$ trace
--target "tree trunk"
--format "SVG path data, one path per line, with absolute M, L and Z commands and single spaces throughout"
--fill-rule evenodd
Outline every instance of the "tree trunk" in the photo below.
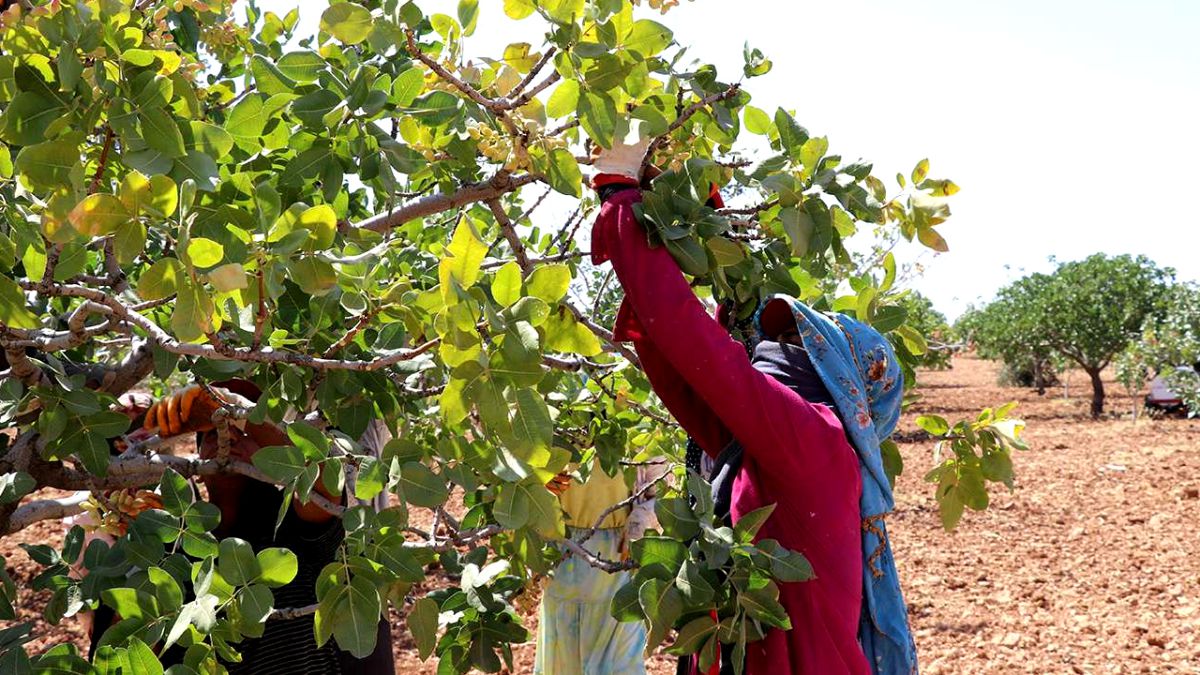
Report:
M 1093 393 L 1091 412 L 1093 419 L 1099 418 L 1103 412 L 1103 407 L 1105 396 L 1103 385 L 1100 375 L 1100 369 L 1084 369 L 1091 378 Z

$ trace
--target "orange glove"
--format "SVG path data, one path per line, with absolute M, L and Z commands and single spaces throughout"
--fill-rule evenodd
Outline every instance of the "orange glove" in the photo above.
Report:
M 556 496 L 560 496 L 571 486 L 572 478 L 566 472 L 558 474 L 546 484 L 547 489 Z
M 192 384 L 168 396 L 150 407 L 147 413 L 143 427 L 148 430 L 156 429 L 159 436 L 165 438 L 187 433 L 197 433 L 215 429 L 212 419 L 213 414 L 224 404 L 243 405 L 250 405 L 245 399 L 226 390 Z

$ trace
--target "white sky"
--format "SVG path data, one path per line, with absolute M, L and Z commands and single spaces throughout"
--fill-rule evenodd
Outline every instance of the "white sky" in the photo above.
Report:
M 951 253 L 935 256 L 913 245 L 900 252 L 901 259 L 920 259 L 927 273 L 914 284 L 950 317 L 956 317 L 968 303 L 989 299 L 999 287 L 1031 270 L 1049 270 L 1048 256 L 1074 260 L 1095 252 L 1145 254 L 1187 279 L 1200 279 L 1200 217 L 1190 205 L 1200 173 L 1200 1 L 1193 0 L 905 0 L 694 0 L 672 10 L 663 21 L 694 57 L 716 64 L 726 80 L 740 75 L 743 43 L 748 40 L 775 62 L 771 74 L 746 83 L 756 105 L 770 112 L 780 105 L 796 110 L 798 120 L 815 135 L 829 135 L 832 153 L 874 161 L 877 175 L 893 186 L 896 171 L 909 172 L 918 159 L 929 157 L 934 177 L 953 179 L 963 190 L 951 201 L 954 216 L 939 229 L 950 243 Z M 497 56 L 510 41 L 540 43 L 539 20 L 514 23 L 503 16 L 501 0 L 480 0 L 483 12 L 476 35 L 468 39 L 466 54 Z M 301 33 L 314 30 L 324 2 L 305 2 Z M 425 12 L 455 14 L 456 0 L 417 0 Z M 299 4 L 294 0 L 260 0 L 260 7 L 282 13 Z

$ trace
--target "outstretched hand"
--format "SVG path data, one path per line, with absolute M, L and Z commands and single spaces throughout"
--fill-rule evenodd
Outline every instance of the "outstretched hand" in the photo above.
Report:
M 224 405 L 249 406 L 249 401 L 227 390 L 193 384 L 182 389 L 153 404 L 147 412 L 143 427 L 148 430 L 157 429 L 158 436 L 166 438 L 186 433 L 196 433 L 209 431 L 215 428 L 212 418 L 214 413 Z

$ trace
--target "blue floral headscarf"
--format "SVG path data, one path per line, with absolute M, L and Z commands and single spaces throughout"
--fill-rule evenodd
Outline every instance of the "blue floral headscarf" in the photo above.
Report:
M 774 300 L 783 300 L 790 306 L 799 335 L 815 369 L 832 397 L 846 433 L 859 458 L 862 472 L 862 492 L 861 501 L 864 595 L 860 641 L 874 672 L 883 675 L 917 672 L 916 650 L 907 621 L 907 614 L 883 518 L 894 506 L 891 484 L 884 470 L 880 445 L 894 430 L 900 416 L 904 377 L 891 345 L 878 331 L 848 316 L 817 312 L 794 298 L 781 294 L 772 296 L 762 303 L 753 321 L 761 339 L 767 337 L 762 325 L 762 311 Z

